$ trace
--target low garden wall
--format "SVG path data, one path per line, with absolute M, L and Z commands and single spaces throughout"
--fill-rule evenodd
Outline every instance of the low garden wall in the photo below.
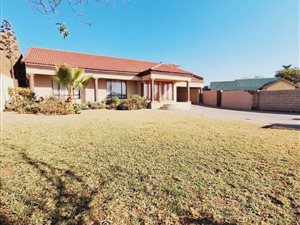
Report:
M 261 91 L 257 93 L 256 92 L 257 98 L 257 105 L 259 110 L 266 110 L 283 111 L 296 112 L 300 112 L 300 89 L 295 89 L 293 90 L 281 90 Z
M 223 91 L 222 94 L 221 107 L 225 108 L 236 109 L 251 110 L 252 108 L 253 97 L 252 96 L 249 92 L 243 91 Z
M 250 92 L 246 91 L 224 91 L 220 92 L 219 100 L 221 104 L 219 105 L 223 108 L 234 109 L 249 110 L 253 109 L 260 110 L 294 112 L 300 112 L 300 89 L 296 89 L 292 90 L 270 90 L 254 91 Z M 210 106 L 217 106 L 218 96 L 217 91 L 205 91 L 202 95 L 202 104 Z
M 202 95 L 202 100 L 204 105 L 213 106 L 217 106 L 217 91 L 204 91 Z

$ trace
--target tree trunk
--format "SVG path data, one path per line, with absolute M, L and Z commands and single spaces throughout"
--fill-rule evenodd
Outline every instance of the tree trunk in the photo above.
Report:
M 68 88 L 68 95 L 67 102 L 69 103 L 73 103 L 73 89 L 72 88 Z

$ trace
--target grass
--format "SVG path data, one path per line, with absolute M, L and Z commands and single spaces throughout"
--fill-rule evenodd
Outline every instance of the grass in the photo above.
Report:
M 84 111 L 82 115 L 53 116 L 19 115 L 12 113 L 3 113 L 2 147 L 0 151 L 0 183 L 0 224 L 204 224 L 209 225 L 232 224 L 300 224 L 300 178 L 299 131 L 264 129 L 256 125 L 238 121 L 215 120 L 203 117 L 193 117 L 173 112 L 148 110 L 132 111 L 116 111 L 98 110 L 96 111 Z

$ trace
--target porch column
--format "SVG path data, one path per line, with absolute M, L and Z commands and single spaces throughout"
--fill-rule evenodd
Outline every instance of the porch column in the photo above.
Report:
M 154 102 L 154 91 L 155 93 L 154 86 L 154 79 L 151 79 L 151 101 Z
M 94 78 L 94 101 L 97 102 L 98 100 L 98 78 Z
M 80 91 L 80 97 L 81 103 L 86 103 L 86 88 L 81 88 Z
M 189 81 L 185 82 L 187 83 L 187 102 L 190 102 L 190 82 Z
M 161 99 L 161 93 L 160 93 L 162 89 L 161 90 L 162 87 L 161 82 L 158 82 L 157 87 L 158 85 L 158 100 L 160 103 Z
M 34 90 L 34 75 L 36 74 L 28 74 L 29 80 L 29 87 L 33 92 Z
M 172 86 L 172 101 L 176 101 L 175 96 L 175 84 L 173 81 Z

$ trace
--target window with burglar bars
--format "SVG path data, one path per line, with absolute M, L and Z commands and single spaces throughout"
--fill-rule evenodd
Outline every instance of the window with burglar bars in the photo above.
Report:
M 121 99 L 126 99 L 127 97 L 127 82 L 122 80 L 108 80 L 107 83 L 107 98 L 117 97 Z
M 58 98 L 61 99 L 67 99 L 68 95 L 68 93 L 67 88 L 63 85 L 59 83 L 58 83 L 55 81 L 52 82 L 53 96 Z M 74 95 L 73 98 L 76 99 L 80 99 L 80 90 L 79 88 L 75 88 L 73 91 Z

